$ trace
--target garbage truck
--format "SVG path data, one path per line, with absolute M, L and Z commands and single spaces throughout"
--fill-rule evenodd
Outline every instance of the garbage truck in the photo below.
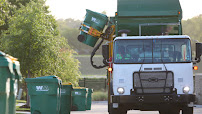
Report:
M 179 0 L 118 0 L 117 9 L 114 17 L 107 17 L 106 15 L 88 10 L 84 21 L 80 27 L 80 33 L 78 37 L 78 41 L 95 48 L 92 52 L 90 61 L 93 67 L 98 69 L 107 67 L 108 93 L 108 110 L 109 114 L 126 114 L 129 110 L 152 111 L 159 111 L 160 114 L 179 114 L 182 109 L 182 114 L 193 114 L 193 109 L 196 98 L 194 93 L 193 70 L 198 68 L 194 66 L 200 61 L 200 57 L 202 53 L 202 43 L 196 43 L 196 51 L 192 52 L 191 45 L 191 39 L 188 35 L 183 35 L 181 22 L 182 18 L 182 11 Z M 98 66 L 94 64 L 93 57 L 95 53 L 102 45 L 103 65 Z M 102 40 L 96 45 L 98 38 Z M 195 57 L 191 56 L 195 53 Z

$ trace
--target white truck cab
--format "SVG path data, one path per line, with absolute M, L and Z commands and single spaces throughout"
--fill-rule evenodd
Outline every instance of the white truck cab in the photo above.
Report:
M 193 112 L 193 104 L 195 100 L 193 83 L 193 67 L 192 58 L 190 37 L 185 35 L 177 35 L 175 36 L 132 36 L 118 37 L 114 39 L 113 58 L 113 73 L 112 71 L 113 78 L 112 85 L 113 93 L 111 93 L 113 108 L 122 109 L 157 110 L 162 114 L 177 114 L 181 109 L 187 112 Z M 164 112 L 164 109 L 167 104 L 167 108 L 172 108 L 172 112 Z

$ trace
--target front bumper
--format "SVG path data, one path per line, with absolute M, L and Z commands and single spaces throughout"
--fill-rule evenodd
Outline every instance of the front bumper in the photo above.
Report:
M 157 104 L 162 103 L 176 103 L 183 104 L 181 103 L 188 104 L 191 102 L 195 102 L 195 95 L 189 94 L 151 94 L 149 95 L 111 95 L 111 99 L 112 101 L 110 102 L 115 103 L 122 103 L 120 104 L 129 103 L 137 104 L 144 103 L 142 104 L 146 103 L 148 104 L 153 103 L 151 104 L 159 103 Z

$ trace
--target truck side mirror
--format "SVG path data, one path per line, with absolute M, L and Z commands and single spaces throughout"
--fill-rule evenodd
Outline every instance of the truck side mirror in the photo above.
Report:
M 196 43 L 196 58 L 197 62 L 200 62 L 201 59 L 200 58 L 202 54 L 202 43 Z
M 106 45 L 102 45 L 102 53 L 104 60 L 103 58 L 103 63 L 108 66 L 107 60 L 108 62 L 109 60 L 109 45 L 107 43 Z

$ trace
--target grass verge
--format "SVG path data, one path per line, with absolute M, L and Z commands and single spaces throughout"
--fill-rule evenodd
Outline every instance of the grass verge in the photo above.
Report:
M 16 106 L 16 111 L 30 111 L 30 108 L 25 108 L 18 106 Z M 26 101 L 24 100 L 16 100 L 16 105 L 19 103 L 26 103 Z
M 26 101 L 24 100 L 16 100 L 16 103 L 26 103 Z
M 94 92 L 92 95 L 92 101 L 106 101 L 108 98 L 108 93 L 107 92 L 103 92 L 99 91 L 100 92 Z
M 16 111 L 30 111 L 30 108 L 20 108 L 20 106 L 16 106 Z

